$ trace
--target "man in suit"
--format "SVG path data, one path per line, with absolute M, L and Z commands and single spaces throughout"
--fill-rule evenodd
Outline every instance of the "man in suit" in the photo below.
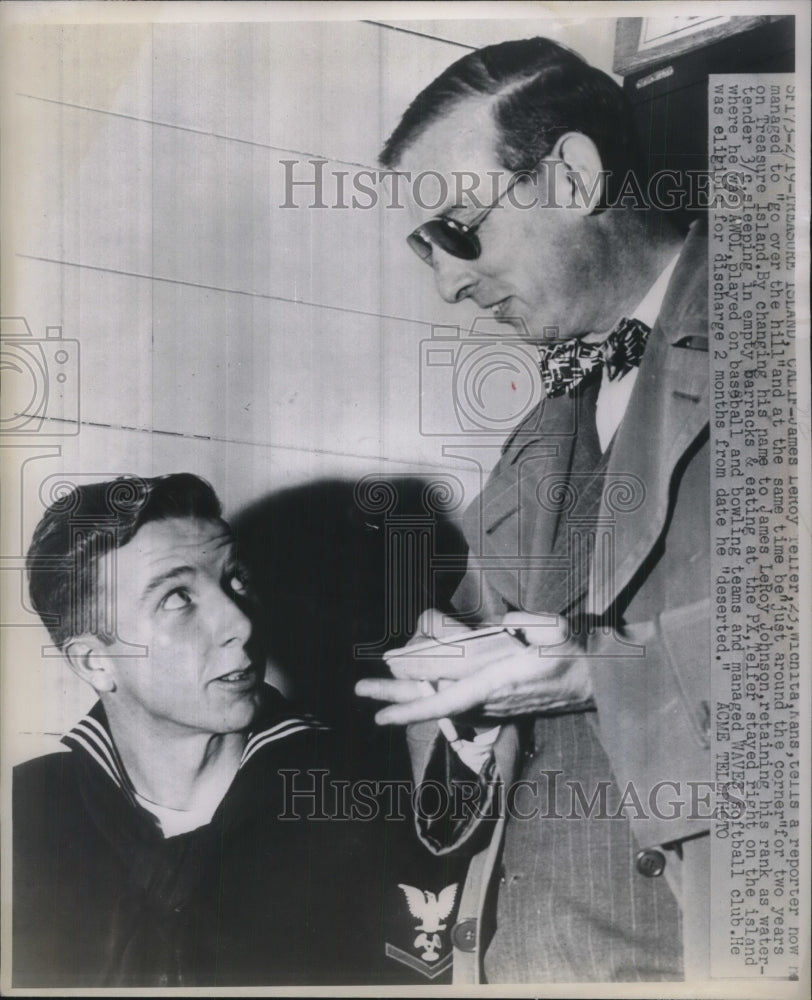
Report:
M 437 289 L 448 303 L 470 299 L 512 332 L 538 346 L 545 397 L 508 440 L 482 494 L 466 513 L 469 565 L 454 599 L 457 622 L 430 611 L 419 624 L 421 634 L 455 638 L 468 626 L 504 624 L 520 636 L 461 644 L 462 657 L 398 657 L 394 679 L 360 682 L 357 693 L 395 703 L 377 714 L 381 724 L 408 724 L 416 778 L 477 776 L 490 797 L 498 781 L 507 792 L 497 821 L 447 825 L 443 831 L 419 822 L 425 842 L 438 853 L 468 849 L 473 855 L 455 932 L 455 980 L 496 982 L 665 980 L 704 975 L 707 961 L 708 804 L 709 506 L 706 240 L 699 224 L 685 237 L 664 213 L 623 195 L 648 187 L 629 109 L 616 83 L 558 44 L 540 38 L 491 46 L 462 57 L 417 97 L 384 147 L 383 164 L 403 172 L 434 171 L 445 179 L 446 201 L 431 213 L 413 205 L 418 224 L 408 241 L 433 271 Z M 500 178 L 498 193 L 483 204 L 481 187 L 459 197 L 459 177 Z M 447 719 L 478 724 L 455 740 Z

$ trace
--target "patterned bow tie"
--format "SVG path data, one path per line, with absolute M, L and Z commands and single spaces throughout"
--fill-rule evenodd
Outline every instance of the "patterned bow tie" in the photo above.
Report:
M 547 397 L 555 397 L 572 390 L 590 374 L 605 364 L 609 381 L 622 376 L 640 364 L 651 328 L 639 320 L 623 318 L 605 340 L 599 344 L 588 344 L 579 339 L 564 341 L 551 346 L 539 345 L 541 375 Z

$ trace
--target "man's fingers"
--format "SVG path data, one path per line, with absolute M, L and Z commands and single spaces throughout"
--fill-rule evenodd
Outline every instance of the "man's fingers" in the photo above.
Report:
M 471 657 L 466 658 L 458 654 L 454 656 L 454 648 L 442 646 L 443 653 L 439 656 L 429 655 L 427 652 L 419 655 L 402 655 L 385 658 L 386 665 L 395 678 L 407 680 L 426 680 L 437 681 L 441 679 L 454 679 L 466 675 L 478 667 L 482 667 L 482 660 L 474 664 Z
M 487 669 L 450 685 L 435 695 L 404 704 L 393 705 L 378 712 L 375 718 L 379 725 L 400 725 L 457 715 L 477 707 L 482 704 L 494 681 L 490 673 Z
M 508 647 L 495 653 L 492 647 L 477 652 L 471 645 L 463 644 L 456 647 L 448 646 L 444 656 L 407 656 L 395 658 L 386 662 L 394 676 L 405 679 L 423 679 L 431 681 L 448 680 L 456 680 L 466 677 L 487 667 L 526 653 L 516 642 L 515 648 Z
M 358 696 L 381 701 L 396 702 L 406 702 L 423 697 L 425 692 L 419 681 L 391 679 L 385 678 L 369 678 L 358 681 L 354 688 L 355 692 Z

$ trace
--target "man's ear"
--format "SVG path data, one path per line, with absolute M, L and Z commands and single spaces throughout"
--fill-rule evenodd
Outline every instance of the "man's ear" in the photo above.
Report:
M 565 206 L 586 215 L 594 214 L 601 201 L 606 181 L 600 154 L 592 139 L 580 132 L 569 132 L 559 138 L 551 155 L 563 162 L 569 187 L 569 200 Z
M 70 639 L 63 648 L 63 652 L 71 668 L 77 676 L 96 690 L 99 694 L 113 692 L 117 688 L 111 667 L 111 659 L 106 652 L 106 647 L 97 636 L 90 635 Z

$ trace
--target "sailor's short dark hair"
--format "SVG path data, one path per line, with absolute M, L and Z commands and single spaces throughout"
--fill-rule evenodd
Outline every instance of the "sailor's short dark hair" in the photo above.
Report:
M 61 493 L 49 506 L 35 529 L 26 559 L 31 603 L 47 628 L 55 645 L 61 648 L 74 636 L 93 634 L 108 642 L 112 640 L 101 606 L 99 579 L 99 560 L 109 551 L 127 544 L 144 524 L 153 521 L 175 518 L 220 519 L 222 510 L 220 501 L 209 483 L 192 473 L 178 473 L 152 478 L 123 477 L 103 482 L 75 485 Z

